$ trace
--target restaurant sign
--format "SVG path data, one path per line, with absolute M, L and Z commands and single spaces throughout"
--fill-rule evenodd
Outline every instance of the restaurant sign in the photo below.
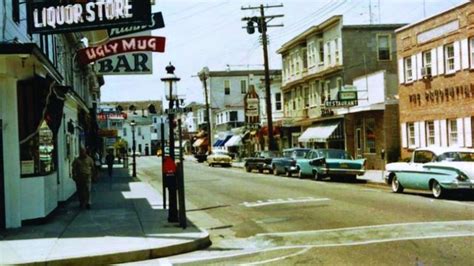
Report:
M 114 55 L 132 52 L 142 52 L 146 51 L 153 52 L 164 52 L 165 48 L 165 37 L 147 36 L 139 36 L 137 37 L 132 37 L 113 40 L 105 44 L 99 46 L 93 47 L 89 47 L 78 50 L 77 55 L 78 62 L 83 65 L 86 65 L 90 63 L 109 56 Z
M 40 1 L 25 1 L 27 4 L 27 20 L 29 33 L 54 34 L 68 32 L 72 32 L 87 31 L 99 29 L 107 29 L 120 26 L 145 25 L 149 24 L 151 17 L 151 8 L 150 1 L 111 0 L 104 1 L 104 0 L 61 1 L 57 0 L 49 1 L 44 0 Z
M 358 101 L 356 100 L 327 100 L 329 101 L 325 101 L 325 107 L 328 108 L 333 108 L 346 107 L 350 107 L 358 105 Z

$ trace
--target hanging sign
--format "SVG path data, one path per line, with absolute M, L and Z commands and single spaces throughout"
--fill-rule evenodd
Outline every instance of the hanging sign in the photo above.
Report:
M 25 1 L 27 4 L 27 20 L 29 33 L 54 34 L 68 32 L 88 31 L 98 29 L 108 29 L 113 27 L 137 25 L 141 26 L 149 24 L 151 17 L 151 8 L 150 1 L 111 0 L 88 0 L 64 1 L 55 0 L 51 1 Z
M 137 37 L 132 37 L 113 40 L 105 44 L 99 46 L 93 47 L 89 47 L 78 50 L 77 55 L 78 62 L 83 65 L 85 65 L 103 58 L 113 55 L 121 54 L 125 53 L 142 51 L 159 52 L 164 52 L 165 48 L 165 37 L 145 36 L 139 36 Z
M 94 64 L 94 68 L 97 74 L 106 75 L 117 75 L 140 74 L 153 74 L 152 67 L 153 69 L 152 53 L 150 52 L 139 53 L 131 53 L 113 56 L 102 59 L 98 61 Z
M 146 25 L 140 26 L 127 26 L 109 29 L 108 34 L 110 38 L 114 38 L 123 36 L 127 35 L 144 31 L 147 31 L 165 27 L 163 17 L 161 12 L 157 12 L 159 13 L 154 13 L 152 17 L 150 22 Z
M 247 100 L 247 104 L 245 112 L 246 116 L 251 117 L 258 117 L 259 115 L 259 99 L 257 98 L 248 98 Z

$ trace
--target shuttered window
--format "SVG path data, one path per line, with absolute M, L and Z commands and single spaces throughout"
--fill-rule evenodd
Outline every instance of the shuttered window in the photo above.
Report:
M 415 139 L 416 141 L 415 134 L 415 124 L 413 123 L 407 123 L 407 125 L 408 147 L 414 147 L 416 146 Z
M 447 73 L 451 73 L 455 71 L 455 59 L 454 46 L 451 42 L 451 44 L 449 44 L 444 47 L 445 57 L 445 65 L 446 71 Z
M 410 57 L 408 57 L 404 59 L 405 73 L 405 80 L 406 82 L 410 82 L 413 81 L 413 73 L 412 62 L 412 58 Z
M 425 125 L 426 127 L 426 134 L 427 146 L 430 146 L 435 145 L 435 130 L 434 121 L 426 121 Z
M 458 146 L 458 127 L 456 118 L 451 120 L 448 120 L 448 145 L 451 146 Z

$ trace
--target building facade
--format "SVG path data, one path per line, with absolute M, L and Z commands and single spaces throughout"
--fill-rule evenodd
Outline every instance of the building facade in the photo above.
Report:
M 462 147 L 473 147 L 474 86 L 474 76 L 472 72 L 474 68 L 474 4 L 469 2 L 407 26 L 397 30 L 399 81 L 401 142 L 402 158 L 409 157 L 414 148 L 429 146 L 436 146 L 447 147 L 451 146 Z
M 100 97 L 100 87 L 103 83 L 103 79 L 98 78 L 89 66 L 82 66 L 76 63 L 74 56 L 77 50 L 84 47 L 81 34 L 29 35 L 26 28 L 26 5 L 17 1 L 1 0 L 0 5 L 1 18 L 0 23 L 0 136 L 0 155 L 2 164 L 0 174 L 0 227 L 12 228 L 20 227 L 24 221 L 46 218 L 62 201 L 67 200 L 75 191 L 75 185 L 72 179 L 70 166 L 73 159 L 77 157 L 80 145 L 95 149 L 97 128 L 95 120 L 95 107 Z
M 388 98 L 393 98 L 397 93 L 396 79 L 397 71 L 395 30 L 404 24 L 350 25 L 344 25 L 342 16 L 334 16 L 318 25 L 313 26 L 284 44 L 278 51 L 282 55 L 283 73 L 282 87 L 284 111 L 283 126 L 281 130 L 283 146 L 288 147 L 298 146 L 336 148 L 349 150 L 356 157 L 369 157 L 380 158 L 382 153 L 387 151 L 382 145 L 374 149 L 360 149 L 358 154 L 353 147 L 357 129 L 352 125 L 345 126 L 347 122 L 352 123 L 352 119 L 346 119 L 347 108 L 358 105 L 358 101 L 363 100 L 360 96 L 346 100 L 341 97 L 348 92 L 353 95 L 358 95 L 352 92 L 358 91 L 353 81 L 363 76 L 369 77 L 369 74 L 382 70 L 384 80 L 377 89 Z M 372 117 L 372 111 L 369 107 L 366 111 L 360 111 L 359 117 Z M 382 99 L 383 107 L 377 107 L 383 115 L 385 108 L 385 99 Z M 374 168 L 380 168 L 384 162 L 373 162 Z M 377 123 L 381 128 L 375 128 L 377 132 L 383 130 L 382 123 Z M 399 136 L 390 136 L 397 139 Z

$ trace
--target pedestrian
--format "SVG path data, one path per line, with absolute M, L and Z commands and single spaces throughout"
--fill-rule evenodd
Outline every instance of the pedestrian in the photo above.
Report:
M 107 155 L 105 159 L 108 167 L 108 173 L 109 177 L 112 177 L 113 167 L 114 162 L 115 158 L 112 150 L 109 150 Z
M 79 156 L 73 162 L 72 166 L 72 170 L 73 178 L 76 184 L 77 193 L 79 198 L 80 208 L 84 208 L 91 209 L 91 196 L 90 196 L 92 176 L 94 172 L 94 167 L 95 167 L 93 159 L 88 155 L 86 149 L 83 147 L 81 147 Z

